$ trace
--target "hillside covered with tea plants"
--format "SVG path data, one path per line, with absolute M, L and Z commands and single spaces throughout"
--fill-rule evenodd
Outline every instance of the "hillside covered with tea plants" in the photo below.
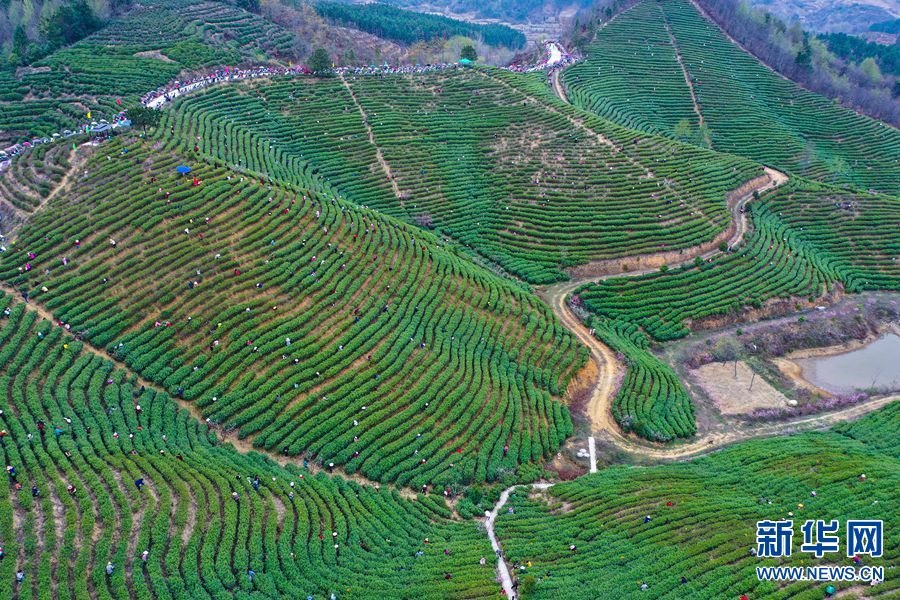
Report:
M 667 597 L 724 598 L 823 598 L 825 585 L 817 582 L 759 582 L 755 567 L 780 564 L 778 559 L 756 557 L 756 521 L 792 518 L 797 525 L 809 519 L 839 519 L 843 540 L 845 519 L 883 519 L 885 531 L 896 531 L 898 515 L 892 490 L 898 485 L 898 448 L 892 432 L 900 419 L 900 403 L 858 421 L 826 432 L 744 443 L 691 463 L 646 468 L 615 467 L 537 493 L 524 486 L 515 490 L 500 515 L 496 527 L 510 564 L 525 567 L 517 570 L 523 598 Z M 862 558 L 867 566 L 886 566 L 886 580 L 873 588 L 880 598 L 895 595 L 900 584 L 890 571 L 898 556 L 898 544 L 885 541 L 883 558 Z M 796 551 L 783 564 L 810 566 L 819 564 L 845 566 L 855 563 L 845 555 L 830 554 L 821 559 Z M 870 586 L 849 582 L 835 584 L 850 597 L 866 597 Z
M 802 327 L 811 314 L 832 341 L 802 347 L 812 356 L 856 349 L 900 330 L 900 133 L 776 74 L 736 44 L 689 0 L 599 1 L 586 13 L 569 9 L 573 36 L 540 38 L 539 27 L 464 22 L 377 5 L 289 2 L 150 0 L 104 14 L 89 36 L 42 51 L 0 72 L 0 445 L 7 476 L 0 478 L 0 596 L 7 598 L 189 599 L 578 598 L 894 598 L 896 594 L 899 390 L 869 388 L 841 395 L 775 369 L 742 328 Z M 756 521 L 793 518 L 798 528 L 805 519 L 881 519 L 885 530 L 883 556 L 764 559 L 754 554 Z M 778 564 L 885 567 L 885 582 L 763 582 L 754 568 Z M 466 11 L 539 18 L 540 6 L 499 1 Z M 513 65 L 501 68 L 478 56 L 491 42 L 505 46 Z M 693 365 L 724 368 L 708 389 Z M 771 403 L 758 411 L 760 387 Z M 799 407 L 793 385 L 806 385 Z
M 587 50 L 586 59 L 564 72 L 563 79 L 574 104 L 629 127 L 664 134 L 728 153 L 744 156 L 787 172 L 833 184 L 900 195 L 900 134 L 895 127 L 861 116 L 776 74 L 734 43 L 687 0 L 643 0 L 602 27 Z
M 52 311 L 59 320 L 169 392 L 196 404 L 211 421 L 251 437 L 257 446 L 285 455 L 303 454 L 379 480 L 415 485 L 493 480 L 520 465 L 547 457 L 572 433 L 570 416 L 561 396 L 574 371 L 584 362 L 584 353 L 541 301 L 522 286 L 502 279 L 465 260 L 439 239 L 382 215 L 315 192 L 266 185 L 223 169 L 194 162 L 193 180 L 175 172 L 183 158 L 148 140 L 125 137 L 99 147 L 65 199 L 53 210 L 41 212 L 2 260 L 3 279 Z
M 205 598 L 358 596 L 456 598 L 487 597 L 496 592 L 489 567 L 479 567 L 479 557 L 492 551 L 473 523 L 455 522 L 439 494 L 409 498 L 389 488 L 377 489 L 293 465 L 283 466 L 260 454 L 242 454 L 219 439 L 163 391 L 142 385 L 130 372 L 87 350 L 69 331 L 41 318 L 25 304 L 0 295 L 0 306 L 11 311 L 0 323 L 0 419 L 3 461 L 15 470 L 1 480 L 0 536 L 5 554 L 0 566 L 0 588 L 7 597 L 52 594 L 64 598 Z M 16 585 L 14 572 L 22 570 L 25 582 Z M 105 574 L 107 562 L 115 565 L 112 575 Z
M 452 237 L 509 272 L 532 283 L 543 284 L 566 278 L 563 269 L 597 260 L 690 247 L 712 240 L 729 226 L 728 195 L 762 172 L 758 164 L 619 127 L 556 101 L 534 76 L 525 77 L 498 71 L 455 69 L 441 72 L 401 77 L 344 76 L 312 81 L 281 80 L 220 87 L 178 101 L 164 127 L 172 126 L 183 141 L 183 148 L 209 154 L 235 168 L 300 185 L 320 184 L 354 202 Z

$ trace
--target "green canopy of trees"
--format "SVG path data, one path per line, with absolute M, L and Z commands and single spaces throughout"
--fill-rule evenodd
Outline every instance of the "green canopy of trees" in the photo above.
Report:
M 328 53 L 324 48 L 316 48 L 308 60 L 308 66 L 311 71 L 315 73 L 324 73 L 328 71 L 332 68 L 332 62 Z
M 477 60 L 477 53 L 475 49 L 472 45 L 466 45 L 461 49 L 460 58 L 464 60 L 468 60 L 474 62 Z
M 408 45 L 418 42 L 461 36 L 478 39 L 491 46 L 505 46 L 512 49 L 524 48 L 526 41 L 524 34 L 507 26 L 494 24 L 484 25 L 465 22 L 438 15 L 419 13 L 379 3 L 367 4 L 349 4 L 333 2 L 318 2 L 313 5 L 321 16 L 337 23 L 364 31 L 385 39 Z
M 157 110 L 152 109 L 141 106 L 128 109 L 128 116 L 132 123 L 132 127 L 136 129 L 139 128 L 143 130 L 154 127 L 159 123 L 162 114 Z
M 73 43 L 100 29 L 104 23 L 94 12 L 85 0 L 76 0 L 62 4 L 41 22 L 39 35 L 35 37 L 29 35 L 25 21 L 20 21 L 13 31 L 12 42 L 7 60 L 9 64 L 14 66 L 31 63 L 51 53 L 59 48 Z M 5 16 L 0 12 L 0 19 Z
M 54 47 L 59 47 L 74 43 L 99 29 L 103 23 L 94 13 L 85 0 L 78 0 L 61 5 L 42 25 L 42 32 L 48 43 Z
M 877 65 L 881 73 L 900 76 L 900 44 L 887 45 L 869 42 L 864 39 L 842 33 L 820 34 L 820 39 L 825 43 L 829 50 L 843 59 L 862 64 L 866 59 L 872 59 Z

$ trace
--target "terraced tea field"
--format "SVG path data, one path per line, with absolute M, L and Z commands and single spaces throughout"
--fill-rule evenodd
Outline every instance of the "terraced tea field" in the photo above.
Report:
M 320 463 L 335 463 L 373 479 L 411 485 L 492 480 L 553 453 L 572 431 L 568 410 L 559 399 L 573 373 L 585 361 L 585 352 L 534 295 L 461 259 L 435 238 L 380 215 L 327 197 L 260 184 L 203 163 L 192 163 L 200 186 L 174 172 L 180 156 L 159 151 L 157 142 L 134 139 L 101 147 L 68 193 L 53 201 L 0 260 L 3 278 L 52 310 L 55 317 L 165 389 L 195 403 L 209 419 L 251 437 L 257 446 L 288 455 L 304 454 Z
M 820 564 L 844 566 L 854 564 L 844 553 L 845 519 L 883 519 L 885 531 L 895 530 L 898 525 L 892 490 L 899 484 L 898 443 L 892 433 L 900 416 L 900 402 L 852 424 L 839 426 L 829 432 L 746 442 L 722 452 L 688 463 L 645 468 L 616 467 L 537 493 L 518 487 L 508 502 L 515 514 L 502 510 L 496 522 L 497 534 L 509 563 L 523 567 L 514 569 L 520 588 L 531 587 L 530 598 L 664 597 L 749 598 L 823 598 L 825 584 L 813 582 L 776 583 L 759 581 L 754 568 L 778 564 L 780 560 L 758 558 L 749 552 L 756 547 L 756 521 L 792 518 L 795 525 L 794 554 L 782 564 L 809 566 Z M 799 551 L 801 524 L 808 519 L 840 520 L 841 552 L 818 560 Z M 873 589 L 878 597 L 892 597 L 900 585 L 889 573 L 900 547 L 886 539 L 883 559 L 862 558 L 863 564 L 887 566 L 885 581 Z M 868 594 L 869 586 L 856 584 L 857 594 Z M 834 583 L 839 589 L 850 588 L 854 583 Z
M 637 277 L 609 279 L 579 290 L 578 295 L 587 307 L 596 313 L 637 323 L 647 334 L 658 340 L 671 340 L 689 333 L 689 323 L 731 314 L 736 315 L 748 308 L 759 308 L 772 299 L 817 298 L 836 282 L 853 291 L 869 289 L 895 289 L 900 281 L 900 266 L 897 262 L 896 224 L 900 218 L 900 202 L 889 196 L 853 194 L 802 182 L 789 185 L 751 207 L 754 230 L 744 246 L 714 259 Z
M 649 350 L 649 340 L 634 322 L 595 319 L 588 322 L 596 336 L 623 358 L 625 374 L 616 393 L 612 408 L 613 417 L 625 433 L 633 432 L 642 438 L 653 441 L 666 442 L 693 436 L 697 431 L 694 415 L 693 401 L 674 370 Z
M 900 202 L 889 196 L 850 193 L 807 181 L 791 182 L 749 204 L 753 222 L 743 227 L 747 234 L 728 242 L 728 252 L 711 251 L 698 256 L 696 250 L 670 267 L 662 259 L 672 256 L 649 255 L 632 276 L 585 277 L 544 290 L 560 319 L 578 321 L 570 314 L 564 296 L 573 290 L 573 304 L 596 337 L 619 354 L 620 361 L 601 360 L 601 368 L 626 370 L 618 386 L 599 395 L 587 412 L 596 426 L 604 423 L 607 404 L 619 427 L 649 440 L 666 441 L 695 434 L 692 400 L 670 366 L 648 349 L 653 344 L 683 337 L 694 328 L 736 321 L 755 310 L 781 312 L 818 302 L 826 292 L 897 289 L 899 273 L 895 230 Z M 737 216 L 744 221 L 743 209 Z
M 563 78 L 569 98 L 576 105 L 633 128 L 666 134 L 701 143 L 707 133 L 715 150 L 744 156 L 802 177 L 900 195 L 900 134 L 895 128 L 858 115 L 775 74 L 732 43 L 687 0 L 643 1 L 602 28 L 584 61 L 565 71 Z M 695 97 L 706 128 L 701 132 L 698 115 L 692 109 L 692 92 Z
M 11 161 L 9 171 L 0 175 L 0 202 L 19 215 L 26 216 L 36 211 L 42 204 L 48 200 L 67 174 L 72 168 L 72 160 L 75 154 L 68 143 L 58 143 L 51 145 L 39 145 L 15 161 Z M 0 223 L 0 232 L 9 231 L 5 223 Z
M 140 384 L 134 375 L 88 351 L 70 333 L 7 296 L 0 296 L 0 307 L 12 309 L 0 322 L 0 451 L 15 475 L 0 479 L 0 538 L 5 555 L 0 564 L 0 591 L 5 597 L 204 598 L 372 596 L 442 598 L 490 597 L 496 591 L 491 568 L 479 566 L 479 558 L 492 551 L 473 523 L 452 522 L 449 508 L 438 493 L 407 500 L 386 487 L 379 490 L 291 465 L 283 467 L 259 454 L 242 454 L 217 442 L 216 437 L 164 393 Z M 25 582 L 16 585 L 13 572 L 22 569 Z M 111 576 L 104 571 L 108 561 L 115 567 Z
M 35 63 L 17 75 L 0 72 L 0 141 L 21 141 L 58 132 L 85 122 L 87 112 L 91 110 L 93 119 L 107 118 L 123 109 L 115 101 L 122 98 L 126 106 L 135 105 L 138 97 L 175 79 L 182 70 L 237 63 L 243 60 L 257 60 L 266 56 L 290 58 L 294 42 L 287 31 L 262 18 L 224 3 L 209 1 L 189 4 L 181 0 L 155 0 L 128 13 L 127 17 L 113 22 L 96 33 Z
M 365 77 L 318 80 L 285 79 L 219 87 L 180 101 L 166 127 L 174 127 L 187 150 L 198 149 L 232 165 L 284 181 L 336 190 L 345 198 L 417 224 L 427 224 L 471 247 L 512 274 L 538 284 L 564 279 L 563 269 L 603 259 L 692 246 L 711 240 L 728 226 L 727 194 L 761 173 L 757 164 L 626 130 L 556 102 L 544 91 L 534 90 L 531 78 L 506 72 L 459 69 L 453 71 L 405 77 Z
M 225 3 L 150 0 L 94 34 L 16 72 L 0 71 L 0 141 L 23 141 L 147 102 L 156 89 L 192 89 L 162 106 L 158 126 L 89 144 L 83 134 L 36 146 L 5 165 L 0 182 L 0 444 L 8 475 L 0 483 L 0 596 L 7 598 L 251 599 L 286 598 L 822 598 L 823 584 L 759 582 L 753 567 L 776 563 L 752 555 L 756 521 L 764 519 L 884 519 L 885 554 L 862 564 L 887 567 L 888 581 L 870 589 L 837 582 L 839 596 L 893 598 L 900 592 L 892 567 L 898 556 L 896 491 L 900 482 L 900 401 L 887 394 L 823 412 L 763 422 L 723 416 L 699 399 L 666 354 L 666 343 L 699 330 L 817 305 L 847 293 L 900 289 L 900 133 L 785 81 L 733 45 L 686 0 L 641 1 L 601 28 L 585 59 L 564 71 L 524 73 L 477 65 L 339 70 L 331 76 L 305 76 L 286 64 L 331 38 L 299 39 L 266 17 L 295 18 L 270 3 L 257 15 Z M 842 553 L 822 560 L 793 556 L 784 565 L 852 564 Z M 239 65 L 242 80 L 223 81 L 222 65 Z M 546 47 L 568 59 L 562 40 Z

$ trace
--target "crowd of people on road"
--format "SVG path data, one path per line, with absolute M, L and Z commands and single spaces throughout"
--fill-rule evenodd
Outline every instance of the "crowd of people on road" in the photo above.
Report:
M 209 72 L 173 81 L 160 88 L 151 91 L 141 96 L 140 101 L 144 107 L 156 109 L 181 96 L 209 86 L 230 81 L 238 81 L 257 78 L 311 74 L 309 68 L 301 65 L 285 67 L 262 65 L 244 68 L 223 66 Z M 130 126 L 127 112 L 123 110 L 111 116 L 111 121 L 102 120 L 83 123 L 77 130 L 66 130 L 51 137 L 38 138 L 0 150 L 0 172 L 9 166 L 12 159 L 34 145 L 59 141 L 77 134 L 108 135 L 114 127 Z M 463 68 L 458 62 L 418 65 L 376 65 L 334 68 L 329 72 L 340 75 L 361 76 L 404 74 L 418 74 Z M 545 58 L 536 64 L 522 65 L 514 64 L 503 68 L 515 72 L 531 72 L 558 68 L 573 63 L 574 59 L 557 41 L 545 41 L 544 45 L 546 52 Z
M 158 108 L 182 95 L 219 83 L 265 77 L 300 75 L 309 75 L 313 73 L 306 67 L 300 65 L 291 67 L 257 66 L 243 69 L 225 66 L 208 73 L 201 74 L 185 79 L 173 81 L 166 85 L 143 95 L 140 100 L 142 105 L 149 108 Z M 387 65 L 349 66 L 333 68 L 328 72 L 340 75 L 363 76 L 403 74 L 421 74 L 438 71 L 466 68 L 455 62 L 444 63 L 405 65 Z M 573 63 L 575 58 L 556 41 L 545 41 L 544 45 L 546 53 L 544 59 L 537 63 L 526 65 L 512 65 L 503 68 L 515 72 L 531 72 L 561 67 Z
M 121 110 L 115 114 L 111 115 L 110 120 L 90 121 L 83 123 L 75 130 L 66 130 L 47 136 L 13 144 L 0 150 L 0 172 L 9 167 L 12 160 L 26 151 L 39 145 L 60 142 L 77 135 L 85 134 L 90 135 L 93 142 L 111 135 L 115 129 L 130 127 L 131 123 L 125 110 Z
M 263 77 L 310 75 L 311 71 L 306 67 L 301 66 L 289 67 L 259 66 L 242 69 L 225 66 L 208 73 L 201 74 L 182 80 L 175 80 L 165 86 L 144 94 L 139 101 L 148 108 L 158 108 L 180 96 L 215 84 L 233 81 L 238 81 Z M 460 67 L 455 63 L 445 63 L 421 65 L 405 65 L 391 66 L 386 63 L 380 66 L 376 65 L 351 67 L 341 67 L 330 69 L 329 73 L 361 76 L 367 75 L 418 74 Z
M 141 104 L 149 108 L 157 108 L 184 94 L 219 83 L 267 77 L 306 74 L 310 73 L 309 69 L 301 66 L 291 67 L 280 67 L 263 65 L 240 69 L 235 67 L 223 66 L 208 73 L 198 74 L 186 79 L 175 80 L 162 87 L 144 94 L 140 100 Z
M 521 65 L 517 64 L 512 64 L 505 68 L 510 71 L 522 73 L 557 69 L 571 64 L 575 62 L 574 56 L 565 50 L 561 44 L 553 39 L 543 42 L 546 53 L 544 59 L 538 63 Z

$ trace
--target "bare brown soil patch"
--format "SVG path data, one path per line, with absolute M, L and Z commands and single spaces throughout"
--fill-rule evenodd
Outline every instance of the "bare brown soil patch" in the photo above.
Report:
M 788 402 L 787 398 L 761 377 L 755 376 L 751 368 L 744 361 L 738 361 L 736 371 L 734 363 L 712 363 L 704 365 L 694 371 L 695 376 L 699 385 L 713 401 L 721 413 L 727 415 L 735 415 L 746 414 L 761 408 L 784 408 Z
M 571 411 L 581 413 L 586 411 L 588 402 L 591 397 L 591 393 L 600 375 L 600 370 L 596 361 L 592 360 L 588 360 L 584 367 L 579 371 L 575 375 L 570 381 L 565 394 Z

